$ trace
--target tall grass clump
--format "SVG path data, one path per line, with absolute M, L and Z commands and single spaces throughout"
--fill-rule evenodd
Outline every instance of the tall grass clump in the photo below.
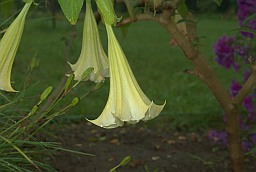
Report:
M 34 171 L 56 171 L 48 163 L 52 154 L 59 150 L 82 154 L 85 155 L 90 155 L 90 154 L 78 152 L 61 147 L 60 143 L 48 141 L 49 133 L 47 133 L 47 125 L 53 122 L 55 118 L 63 114 L 78 103 L 79 99 L 78 97 L 66 98 L 67 94 L 80 82 L 72 83 L 73 75 L 68 76 L 63 87 L 57 89 L 51 94 L 53 87 L 51 86 L 47 87 L 40 95 L 29 95 L 33 86 L 29 87 L 23 91 L 13 94 L 0 92 L 1 101 L 0 114 L 0 172 L 19 171 L 25 172 Z M 92 91 L 98 88 L 102 84 L 100 83 L 95 87 L 80 98 L 84 97 Z M 89 69 L 84 74 L 85 77 L 93 70 Z M 31 102 L 35 102 L 31 108 L 26 106 L 31 106 Z

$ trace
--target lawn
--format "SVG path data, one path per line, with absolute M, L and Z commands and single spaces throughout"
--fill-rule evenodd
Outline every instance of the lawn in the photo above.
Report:
M 167 103 L 159 118 L 155 119 L 155 123 L 159 121 L 170 127 L 191 128 L 195 129 L 208 126 L 222 121 L 222 112 L 217 102 L 206 86 L 196 77 L 183 73 L 183 70 L 193 68 L 192 64 L 186 58 L 181 50 L 177 47 L 169 46 L 170 38 L 166 31 L 161 26 L 156 23 L 148 22 L 139 22 L 131 25 L 127 35 L 123 36 L 120 29 L 115 29 L 117 36 L 140 86 L 147 96 L 156 103 L 162 104 L 166 99 Z M 15 82 L 14 87 L 19 90 L 23 90 L 24 86 L 24 82 L 28 73 L 28 66 L 33 56 L 40 60 L 39 67 L 34 70 L 29 91 L 26 91 L 27 96 L 38 94 L 48 86 L 52 85 L 56 88 L 60 80 L 70 70 L 67 61 L 75 63 L 80 53 L 82 33 L 83 18 L 80 19 L 75 29 L 77 35 L 72 46 L 71 54 L 69 57 L 65 45 L 65 39 L 69 38 L 72 28 L 65 19 L 61 17 L 57 20 L 57 24 L 55 29 L 53 29 L 49 18 L 37 17 L 38 18 L 29 17 L 25 26 L 24 34 L 16 57 L 12 75 L 12 80 Z M 213 45 L 219 37 L 225 34 L 231 34 L 236 26 L 236 20 L 207 19 L 206 17 L 197 16 L 197 24 L 200 41 L 199 48 L 204 53 L 206 60 L 213 68 L 224 85 L 228 89 L 230 83 L 235 74 L 231 71 L 226 70 L 219 66 L 214 62 Z M 81 100 L 77 106 L 63 116 L 63 120 L 84 120 L 84 118 L 95 118 L 100 114 L 104 107 L 108 96 L 109 84 L 109 79 L 106 79 L 103 87 Z M 94 85 L 89 82 L 84 82 L 78 87 L 74 89 L 72 95 L 78 96 L 87 92 Z M 107 41 L 105 27 L 101 23 L 99 29 L 105 50 Z

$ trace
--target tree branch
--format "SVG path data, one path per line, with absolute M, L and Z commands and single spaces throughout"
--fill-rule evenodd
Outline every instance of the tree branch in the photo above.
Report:
M 234 102 L 225 89 L 220 83 L 213 71 L 210 67 L 205 61 L 203 56 L 193 45 L 190 40 L 186 39 L 186 38 L 178 29 L 176 25 L 172 19 L 172 10 L 164 10 L 162 14 L 158 16 L 154 16 L 151 14 L 144 13 L 137 16 L 136 17 L 135 21 L 154 21 L 160 23 L 175 40 L 183 51 L 187 58 L 195 65 L 195 69 L 193 70 L 192 74 L 197 74 L 201 80 L 205 83 L 214 95 L 220 104 L 224 111 L 227 119 L 226 126 L 226 130 L 228 134 L 229 146 L 228 144 L 229 150 L 231 163 L 233 172 L 240 172 L 244 171 L 244 157 L 243 153 L 241 140 L 240 135 L 239 116 L 239 112 L 237 107 Z M 245 85 L 238 97 L 238 100 L 242 100 L 249 89 L 252 88 L 252 83 L 256 84 L 255 83 L 255 69 L 248 82 Z M 127 18 L 122 21 L 119 26 L 133 22 L 134 20 Z
M 138 16 L 134 16 L 134 18 L 126 18 L 122 20 L 122 21 L 117 24 L 117 28 L 118 27 L 134 22 L 141 21 L 152 21 L 159 22 L 159 17 L 153 16 L 153 14 L 149 13 L 143 13 L 141 14 L 136 15 Z
M 252 64 L 252 73 L 241 89 L 238 93 L 236 97 L 235 98 L 235 104 L 240 105 L 241 105 L 246 97 L 250 92 L 256 84 L 256 64 Z

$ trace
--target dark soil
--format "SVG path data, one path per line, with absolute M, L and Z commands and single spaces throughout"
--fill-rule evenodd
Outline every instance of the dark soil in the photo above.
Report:
M 73 154 L 74 153 L 60 152 L 53 160 L 53 165 L 59 172 L 106 172 L 118 164 L 127 156 L 131 156 L 132 160 L 126 165 L 117 169 L 117 172 L 227 172 L 231 171 L 228 159 L 228 155 L 225 150 L 212 145 L 208 140 L 206 134 L 174 132 L 167 129 L 153 127 L 153 128 L 146 127 L 144 124 L 124 126 L 125 127 L 109 130 L 100 128 L 88 123 L 81 124 L 73 124 L 69 126 L 65 126 L 57 132 L 57 136 L 59 137 L 63 147 L 92 154 L 96 156 L 89 156 Z M 246 172 L 252 172 L 256 171 L 256 164 L 255 160 L 246 160 Z

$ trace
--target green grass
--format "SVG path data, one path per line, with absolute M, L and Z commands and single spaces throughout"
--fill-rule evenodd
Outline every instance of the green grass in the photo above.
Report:
M 115 29 L 117 36 L 140 86 L 147 96 L 156 103 L 162 104 L 166 99 L 167 103 L 163 111 L 156 121 L 162 122 L 168 120 L 167 126 L 173 127 L 190 127 L 195 128 L 206 127 L 212 124 L 222 121 L 221 117 L 222 111 L 217 102 L 206 86 L 197 78 L 193 76 L 185 74 L 183 71 L 194 67 L 186 58 L 181 50 L 177 47 L 169 46 L 170 38 L 166 31 L 157 23 L 147 22 L 138 22 L 131 25 L 127 37 L 122 36 L 120 29 Z M 65 74 L 68 70 L 67 60 L 72 63 L 75 63 L 80 53 L 82 34 L 82 30 L 83 20 L 81 19 L 76 26 L 77 36 L 70 57 L 66 57 L 64 41 L 61 38 L 68 37 L 72 27 L 65 21 L 58 21 L 56 29 L 52 29 L 50 19 L 44 18 L 38 18 L 34 19 L 30 18 L 26 23 L 23 37 L 16 57 L 12 75 L 12 79 L 15 81 L 14 86 L 15 89 L 22 90 L 29 63 L 34 55 L 41 60 L 39 66 L 34 72 L 31 83 L 39 82 L 31 88 L 31 94 L 37 93 L 50 85 L 57 86 L 59 81 Z M 214 56 L 212 47 L 219 37 L 225 34 L 231 35 L 233 30 L 236 26 L 236 20 L 227 20 L 198 18 L 198 30 L 199 36 L 204 38 L 200 39 L 200 49 L 204 54 L 207 62 L 213 67 L 224 86 L 228 89 L 230 83 L 235 74 L 231 71 L 226 70 L 218 65 L 213 60 Z M 66 120 L 75 118 L 81 120 L 85 118 L 95 118 L 100 114 L 104 107 L 108 96 L 109 84 L 108 78 L 102 88 L 80 101 L 79 105 L 64 116 Z M 79 95 L 89 90 L 94 84 L 86 82 L 74 90 L 73 95 Z M 107 44 L 105 27 L 101 24 L 99 29 L 104 47 L 106 49 Z

